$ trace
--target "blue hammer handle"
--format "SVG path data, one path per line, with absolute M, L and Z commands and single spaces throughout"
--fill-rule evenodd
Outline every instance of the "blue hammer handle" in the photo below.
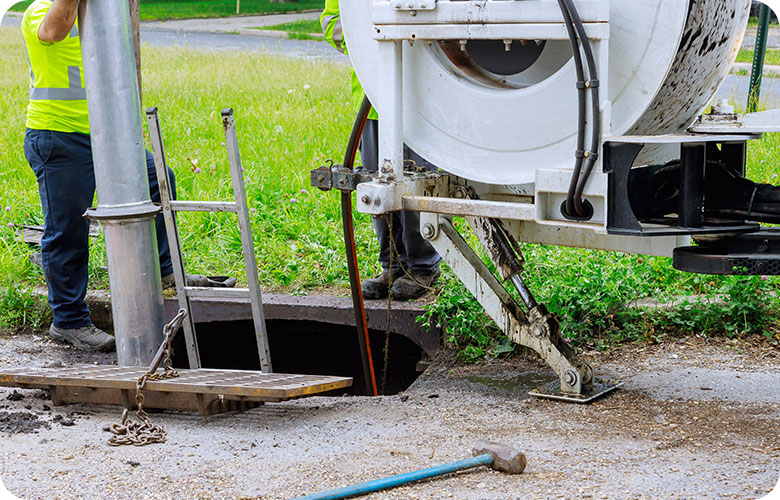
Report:
M 446 474 L 493 463 L 493 458 L 489 453 L 478 456 L 447 464 L 377 480 L 367 482 L 360 484 L 299 497 L 292 500 L 331 500 L 344 499 L 371 493 Z

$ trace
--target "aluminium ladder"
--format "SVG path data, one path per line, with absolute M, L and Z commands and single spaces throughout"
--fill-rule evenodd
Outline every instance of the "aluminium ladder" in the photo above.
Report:
M 229 108 L 221 112 L 235 201 L 231 202 L 209 201 L 183 201 L 171 199 L 171 193 L 167 162 L 160 129 L 158 110 L 155 106 L 146 111 L 159 187 L 162 211 L 168 236 L 179 307 L 192 312 L 190 299 L 196 297 L 236 299 L 241 298 L 250 300 L 261 371 L 271 374 L 272 368 L 260 286 L 247 204 L 243 172 L 236 133 L 233 110 Z M 188 286 L 185 281 L 185 272 L 175 213 L 180 211 L 201 212 L 232 212 L 237 214 L 248 284 L 248 288 L 217 288 Z M 183 324 L 187 354 L 191 370 L 201 368 L 200 358 L 192 313 L 188 314 Z

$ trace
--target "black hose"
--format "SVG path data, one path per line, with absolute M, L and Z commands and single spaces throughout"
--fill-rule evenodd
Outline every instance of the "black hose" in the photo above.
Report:
M 351 292 L 356 323 L 363 371 L 367 393 L 374 396 L 378 395 L 376 380 L 372 357 L 365 310 L 361 289 L 361 285 L 357 261 L 356 246 L 352 213 L 352 193 L 347 191 L 342 191 L 341 198 L 341 206 L 343 229 L 350 281 Z M 372 106 L 368 98 L 364 97 L 358 112 L 351 132 L 346 151 L 343 166 L 352 171 L 359 143 Z
M 564 207 L 567 216 L 588 217 L 588 210 L 584 207 L 582 195 L 597 160 L 600 143 L 601 128 L 599 86 L 597 68 L 591 45 L 581 19 L 572 0 L 558 0 L 572 47 L 578 79 L 577 83 L 579 98 L 578 139 L 575 165 Z M 591 101 L 593 118 L 591 147 L 589 151 L 584 152 L 584 132 L 586 125 L 586 102 L 588 89 L 592 90 Z M 585 80 L 584 72 L 580 50 L 580 43 L 588 66 L 589 81 Z
M 587 154 L 587 158 L 584 169 L 579 178 L 574 197 L 575 207 L 579 215 L 584 216 L 585 211 L 582 205 L 582 195 L 598 157 L 601 138 L 601 126 L 598 71 L 591 45 L 581 19 L 572 0 L 564 0 L 581 42 L 588 68 L 590 79 L 586 88 L 591 89 L 592 123 L 592 137 L 590 150 Z
M 569 187 L 565 205 L 566 213 L 572 215 L 576 213 L 574 200 L 576 189 L 584 159 L 584 151 L 587 97 L 586 93 L 584 72 L 581 54 L 575 29 L 564 0 L 557 0 L 562 13 L 570 41 L 576 69 L 578 94 L 578 127 L 577 144 L 575 164 Z

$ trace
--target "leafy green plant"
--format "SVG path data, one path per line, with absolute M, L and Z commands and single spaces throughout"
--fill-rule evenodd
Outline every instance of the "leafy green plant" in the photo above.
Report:
M 657 343 L 668 337 L 698 333 L 712 336 L 725 335 L 732 337 L 763 333 L 769 342 L 777 343 L 780 339 L 776 326 L 779 318 L 776 279 L 767 277 L 723 277 L 691 275 L 673 270 L 670 259 L 653 257 L 632 256 L 619 253 L 584 250 L 558 249 L 529 244 L 525 249 L 527 259 L 525 277 L 538 299 L 560 318 L 562 335 L 573 347 L 602 349 L 625 342 L 642 342 Z M 447 272 L 444 286 L 422 320 L 425 325 L 439 320 L 445 325 L 447 341 L 458 351 L 458 357 L 469 363 L 513 352 L 516 346 L 501 333 L 466 289 Z M 642 304 L 640 300 L 649 297 L 658 299 L 655 304 Z
M 443 270 L 442 282 L 446 284 L 438 290 L 436 301 L 427 308 L 425 313 L 417 319 L 426 328 L 430 328 L 436 324 L 443 325 L 446 333 L 446 340 L 457 352 L 458 357 L 467 362 L 475 362 L 486 357 L 493 357 L 511 351 L 513 347 L 480 305 L 454 275 L 448 268 Z
M 34 292 L 32 288 L 8 284 L 4 287 L 0 287 L 0 328 L 7 328 L 18 330 L 30 328 L 37 329 L 50 320 L 50 311 L 43 298 Z
M 776 320 L 777 304 L 777 296 L 772 294 L 774 287 L 768 277 L 751 276 L 747 278 L 735 279 L 726 285 L 724 303 L 722 309 L 723 327 L 728 337 L 741 336 L 751 334 L 766 334 L 768 328 L 773 319 Z

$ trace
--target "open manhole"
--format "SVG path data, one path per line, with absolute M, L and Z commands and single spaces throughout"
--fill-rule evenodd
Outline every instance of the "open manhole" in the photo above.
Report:
M 299 297 L 267 294 L 263 298 L 269 344 L 274 371 L 280 373 L 312 374 L 350 377 L 354 379 L 352 386 L 333 395 L 351 394 L 366 395 L 366 389 L 351 302 L 348 297 L 313 296 Z M 378 390 L 383 394 L 395 394 L 408 388 L 418 377 L 440 346 L 442 332 L 439 328 L 427 331 L 414 321 L 424 310 L 422 305 L 412 302 L 394 303 L 390 321 L 389 339 L 386 331 L 387 319 L 387 303 L 383 301 L 366 301 L 366 308 L 370 340 Z M 202 368 L 260 370 L 259 359 L 249 303 L 234 300 L 198 298 L 191 300 Z M 188 363 L 182 335 L 178 335 L 173 366 L 186 368 Z M 177 306 L 175 300 L 166 299 L 166 315 L 174 314 Z
M 350 388 L 337 391 L 338 396 L 345 394 L 366 395 L 360 352 L 355 328 L 309 321 L 279 320 L 270 320 L 266 323 L 274 372 L 282 373 L 313 374 L 351 377 L 355 380 Z M 253 323 L 247 320 L 195 324 L 202 368 L 252 370 L 260 370 Z M 428 359 L 422 348 L 404 336 L 391 332 L 387 352 L 387 372 L 385 378 L 385 349 L 386 331 L 369 330 L 378 388 L 382 394 L 395 394 L 404 390 L 414 382 L 426 365 L 424 361 Z M 179 336 L 173 360 L 175 367 L 186 368 L 188 363 L 183 341 L 183 336 Z

